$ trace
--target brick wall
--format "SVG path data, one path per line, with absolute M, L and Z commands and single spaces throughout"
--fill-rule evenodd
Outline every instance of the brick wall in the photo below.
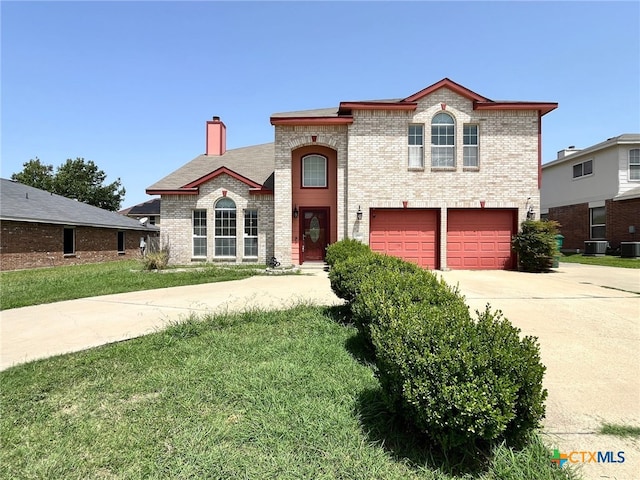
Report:
M 633 241 L 640 241 L 640 198 L 631 200 L 619 201 L 607 200 L 605 204 L 606 218 L 606 239 L 614 249 L 619 248 L 620 242 Z M 548 218 L 557 221 L 561 224 L 561 232 L 564 237 L 563 244 L 563 249 L 578 250 L 584 250 L 584 241 L 590 240 L 590 215 L 588 202 L 572 205 L 550 208 Z M 634 235 L 629 233 L 629 226 L 635 226 L 638 233 Z
M 161 203 L 161 245 L 170 247 L 170 264 L 187 264 L 193 261 L 223 261 L 233 263 L 252 262 L 264 264 L 274 253 L 273 222 L 273 195 L 250 195 L 248 185 L 228 175 L 223 174 L 201 185 L 199 195 L 163 195 Z M 232 258 L 228 257 L 221 259 L 214 256 L 215 226 L 215 203 L 224 196 L 223 191 L 227 191 L 225 195 L 236 203 L 236 256 Z M 258 210 L 258 258 L 244 259 L 244 217 L 243 212 L 246 208 Z M 204 209 L 207 213 L 207 258 L 193 258 L 193 234 L 192 219 L 194 209 Z
M 64 239 L 64 226 L 58 225 L 8 221 L 1 221 L 0 270 L 12 270 L 67 265 L 71 265 L 139 258 L 139 247 L 140 237 L 150 235 L 145 231 L 124 231 L 125 239 L 125 248 L 124 253 L 117 252 L 118 242 L 118 230 L 114 229 L 87 227 L 79 226 L 75 228 L 75 255 L 63 255 Z

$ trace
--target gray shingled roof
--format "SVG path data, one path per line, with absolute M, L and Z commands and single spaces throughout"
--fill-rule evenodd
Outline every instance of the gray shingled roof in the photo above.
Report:
M 149 187 L 148 190 L 176 190 L 211 173 L 220 168 L 224 167 L 267 188 L 272 189 L 273 175 L 275 168 L 275 154 L 274 143 L 258 145 L 228 150 L 221 156 L 214 156 L 200 155 Z
M 141 225 L 137 220 L 112 212 L 29 186 L 5 179 L 0 179 L 0 220 L 69 225 L 70 226 L 86 226 L 127 230 L 144 230 L 152 232 L 158 231 L 158 227 Z
M 160 198 L 155 198 L 150 200 L 119 211 L 120 215 L 160 215 L 160 210 L 161 202 Z

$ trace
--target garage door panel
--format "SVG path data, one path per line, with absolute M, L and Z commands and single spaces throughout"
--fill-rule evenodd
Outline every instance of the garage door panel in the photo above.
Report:
M 508 269 L 513 267 L 513 255 L 511 251 L 511 237 L 514 232 L 516 211 L 511 209 L 480 210 L 476 209 L 458 210 L 453 209 L 448 211 L 447 225 L 447 264 L 450 269 Z
M 370 230 L 370 247 L 375 251 L 399 257 L 426 268 L 437 268 L 437 245 L 438 237 L 437 233 L 439 225 L 438 211 L 434 210 L 402 209 L 377 209 L 372 212 Z

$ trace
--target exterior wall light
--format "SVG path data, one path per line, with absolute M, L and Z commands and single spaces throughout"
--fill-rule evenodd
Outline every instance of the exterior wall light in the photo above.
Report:
M 360 206 L 359 205 L 358 210 L 356 214 L 356 217 L 358 221 L 362 220 L 363 216 L 363 213 Z
M 299 214 L 299 212 L 297 206 L 298 205 L 294 206 L 293 213 L 293 218 L 298 218 Z

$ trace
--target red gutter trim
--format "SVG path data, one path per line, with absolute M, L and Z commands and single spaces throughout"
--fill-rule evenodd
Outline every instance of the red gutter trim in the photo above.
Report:
M 341 102 L 338 110 L 404 110 L 409 111 L 417 109 L 417 103 L 413 102 L 394 103 L 374 102 Z
M 523 102 L 474 102 L 474 110 L 538 110 L 543 115 L 550 112 L 558 107 L 558 103 Z
M 261 185 L 225 167 L 220 167 L 214 171 L 190 183 L 185 185 L 180 188 L 186 189 L 195 188 L 204 183 L 208 181 L 213 179 L 222 174 L 226 174 L 254 188 L 261 188 Z
M 476 93 L 461 85 L 447 78 L 444 78 L 438 82 L 402 100 L 402 102 L 412 102 L 420 99 L 428 95 L 441 88 L 445 87 L 462 96 L 475 101 L 490 101 L 489 99 Z
M 353 124 L 353 117 L 287 117 L 285 118 L 271 117 L 269 122 L 273 125 L 290 125 L 309 126 L 324 125 L 347 124 Z
M 273 194 L 273 190 L 256 188 L 258 189 L 250 189 L 249 192 L 252 195 L 268 195 Z
M 542 117 L 543 113 L 541 111 L 538 116 L 538 190 L 542 189 L 541 188 L 542 176 Z

